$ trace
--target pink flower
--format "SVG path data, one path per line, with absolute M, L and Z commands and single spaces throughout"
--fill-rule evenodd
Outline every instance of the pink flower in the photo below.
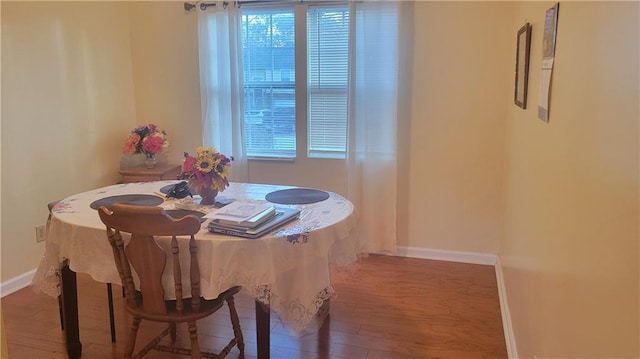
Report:
M 191 173 L 196 171 L 195 165 L 196 161 L 195 157 L 185 155 L 185 157 L 183 165 L 183 172 L 187 172 Z
M 143 139 L 142 145 L 142 149 L 147 152 L 150 153 L 154 154 L 159 153 L 161 152 L 163 148 L 164 140 L 162 137 L 158 136 L 147 136 L 147 137 Z

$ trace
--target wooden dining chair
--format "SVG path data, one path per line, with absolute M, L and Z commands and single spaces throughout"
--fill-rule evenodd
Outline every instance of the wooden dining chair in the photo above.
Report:
M 116 340 L 116 336 L 114 314 L 113 300 L 112 287 L 112 283 L 107 283 L 107 293 L 109 316 L 111 340 L 113 344 Z M 59 313 L 60 319 L 61 329 L 64 330 L 64 327 L 62 299 L 61 295 L 58 296 Z M 55 206 L 59 201 L 54 201 L 47 204 L 49 214 L 47 220 L 47 226 L 49 225 L 52 217 L 52 211 Z
M 134 206 L 123 204 L 113 204 L 110 210 L 103 206 L 98 210 L 100 218 L 107 228 L 107 236 L 112 248 L 115 261 L 125 291 L 126 309 L 133 318 L 130 334 L 125 349 L 124 358 L 132 358 L 138 329 L 142 320 L 168 323 L 168 327 L 141 349 L 133 358 L 140 358 L 153 349 L 177 354 L 190 355 L 194 358 L 224 358 L 235 345 L 239 348 L 241 358 L 244 354 L 244 342 L 234 302 L 234 296 L 242 288 L 238 286 L 227 289 L 215 299 L 207 300 L 200 296 L 200 271 L 197 257 L 198 249 L 194 235 L 200 230 L 201 222 L 196 216 L 188 215 L 179 219 L 173 219 L 161 207 Z M 198 340 L 196 321 L 212 314 L 223 306 L 225 301 L 229 309 L 234 336 L 220 353 L 201 352 Z M 170 237 L 175 300 L 165 300 L 162 279 L 168 256 L 156 241 L 159 236 Z M 190 254 L 189 275 L 191 284 L 190 293 L 183 295 L 182 276 L 182 265 L 179 258 L 180 244 L 183 239 L 187 240 Z M 191 349 L 175 347 L 176 333 L 176 323 L 187 322 L 191 343 Z M 139 280 L 139 288 L 135 287 L 131 269 L 135 270 Z M 125 247 L 122 233 L 131 233 L 131 239 Z M 169 333 L 172 345 L 159 344 Z M 186 237 L 179 240 L 177 236 Z

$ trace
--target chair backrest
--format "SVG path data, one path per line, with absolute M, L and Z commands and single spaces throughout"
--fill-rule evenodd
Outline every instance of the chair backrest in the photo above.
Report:
M 103 206 L 98 209 L 100 218 L 107 228 L 107 236 L 112 248 L 115 261 L 129 305 L 148 313 L 162 315 L 167 313 L 162 278 L 166 263 L 166 255 L 164 251 L 156 242 L 156 236 L 170 236 L 173 262 L 173 273 L 175 289 L 176 309 L 181 312 L 183 308 L 183 296 L 178 241 L 176 236 L 190 236 L 189 242 L 190 258 L 191 303 L 196 311 L 200 304 L 200 275 L 197 257 L 197 247 L 194 235 L 200 230 L 201 222 L 196 216 L 189 215 L 179 219 L 172 218 L 161 207 L 135 206 L 115 203 L 109 209 Z M 139 277 L 141 298 L 138 298 L 131 271 L 132 266 Z M 125 249 L 124 241 L 121 232 L 130 234 L 131 238 Z

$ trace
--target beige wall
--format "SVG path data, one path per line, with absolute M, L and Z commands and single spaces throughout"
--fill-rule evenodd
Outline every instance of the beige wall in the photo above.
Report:
M 1 60 L 2 82 L 2 143 L 2 208 L 2 282 L 35 268 L 44 251 L 44 243 L 35 243 L 35 226 L 45 223 L 47 216 L 47 203 L 86 190 L 118 181 L 121 142 L 135 123 L 135 113 L 130 50 L 128 9 L 126 3 L 70 2 L 2 2 L 1 35 L 2 56 Z
M 470 252 L 497 253 L 502 229 L 502 199 L 505 119 L 512 86 L 511 71 L 513 61 L 511 56 L 513 3 L 483 2 L 417 2 L 415 6 L 415 34 L 410 164 L 409 237 L 402 240 L 407 246 Z
M 523 2 L 518 4 L 512 34 L 527 20 L 533 25 L 529 107 L 526 111 L 510 105 L 508 110 L 505 195 L 505 233 L 500 253 L 519 358 L 640 358 L 639 307 L 639 132 L 639 2 L 562 2 L 560 7 L 549 124 L 537 119 L 538 90 L 540 81 L 541 47 L 545 11 L 553 2 Z
M 195 12 L 186 14 L 183 9 L 183 2 L 173 1 L 160 1 L 151 3 L 143 2 L 130 2 L 131 32 L 131 45 L 137 117 L 140 123 L 154 122 L 167 131 L 171 145 L 166 154 L 167 160 L 173 163 L 181 163 L 185 151 L 194 152 L 196 147 L 202 145 L 198 52 L 197 17 Z

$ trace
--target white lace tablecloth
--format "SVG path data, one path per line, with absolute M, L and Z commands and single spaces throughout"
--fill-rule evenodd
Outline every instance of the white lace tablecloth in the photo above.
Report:
M 249 295 L 266 304 L 295 332 L 299 332 L 309 324 L 324 301 L 335 295 L 330 276 L 332 266 L 348 266 L 356 262 L 357 255 L 352 233 L 355 227 L 353 216 L 353 205 L 341 195 L 330 192 L 329 199 L 320 202 L 302 205 L 286 205 L 301 209 L 300 218 L 258 239 L 250 239 L 208 233 L 206 220 L 196 238 L 198 242 L 202 295 L 209 300 L 215 298 L 223 291 L 232 286 L 240 285 Z M 105 227 L 95 210 L 90 208 L 91 202 L 105 197 L 128 194 L 155 194 L 164 186 L 178 182 L 174 180 L 152 182 L 119 184 L 77 194 L 60 201 L 52 210 L 52 217 L 47 229 L 46 251 L 32 284 L 53 297 L 60 294 L 60 268 L 63 261 L 68 259 L 70 268 L 76 272 L 89 274 L 97 281 L 108 283 L 120 283 L 111 248 L 106 238 Z M 239 199 L 266 202 L 265 197 L 269 192 L 292 187 L 269 185 L 232 183 L 218 198 Z M 167 261 L 166 275 L 163 279 L 166 289 L 166 297 L 171 300 L 173 294 L 171 261 Z M 188 263 L 187 241 L 181 241 L 181 263 Z M 159 205 L 166 209 L 174 209 L 176 199 L 169 199 Z M 169 238 L 161 238 L 160 245 L 170 254 Z M 199 206 L 198 210 L 213 211 L 213 206 Z M 185 272 L 184 285 L 188 289 L 189 277 Z

